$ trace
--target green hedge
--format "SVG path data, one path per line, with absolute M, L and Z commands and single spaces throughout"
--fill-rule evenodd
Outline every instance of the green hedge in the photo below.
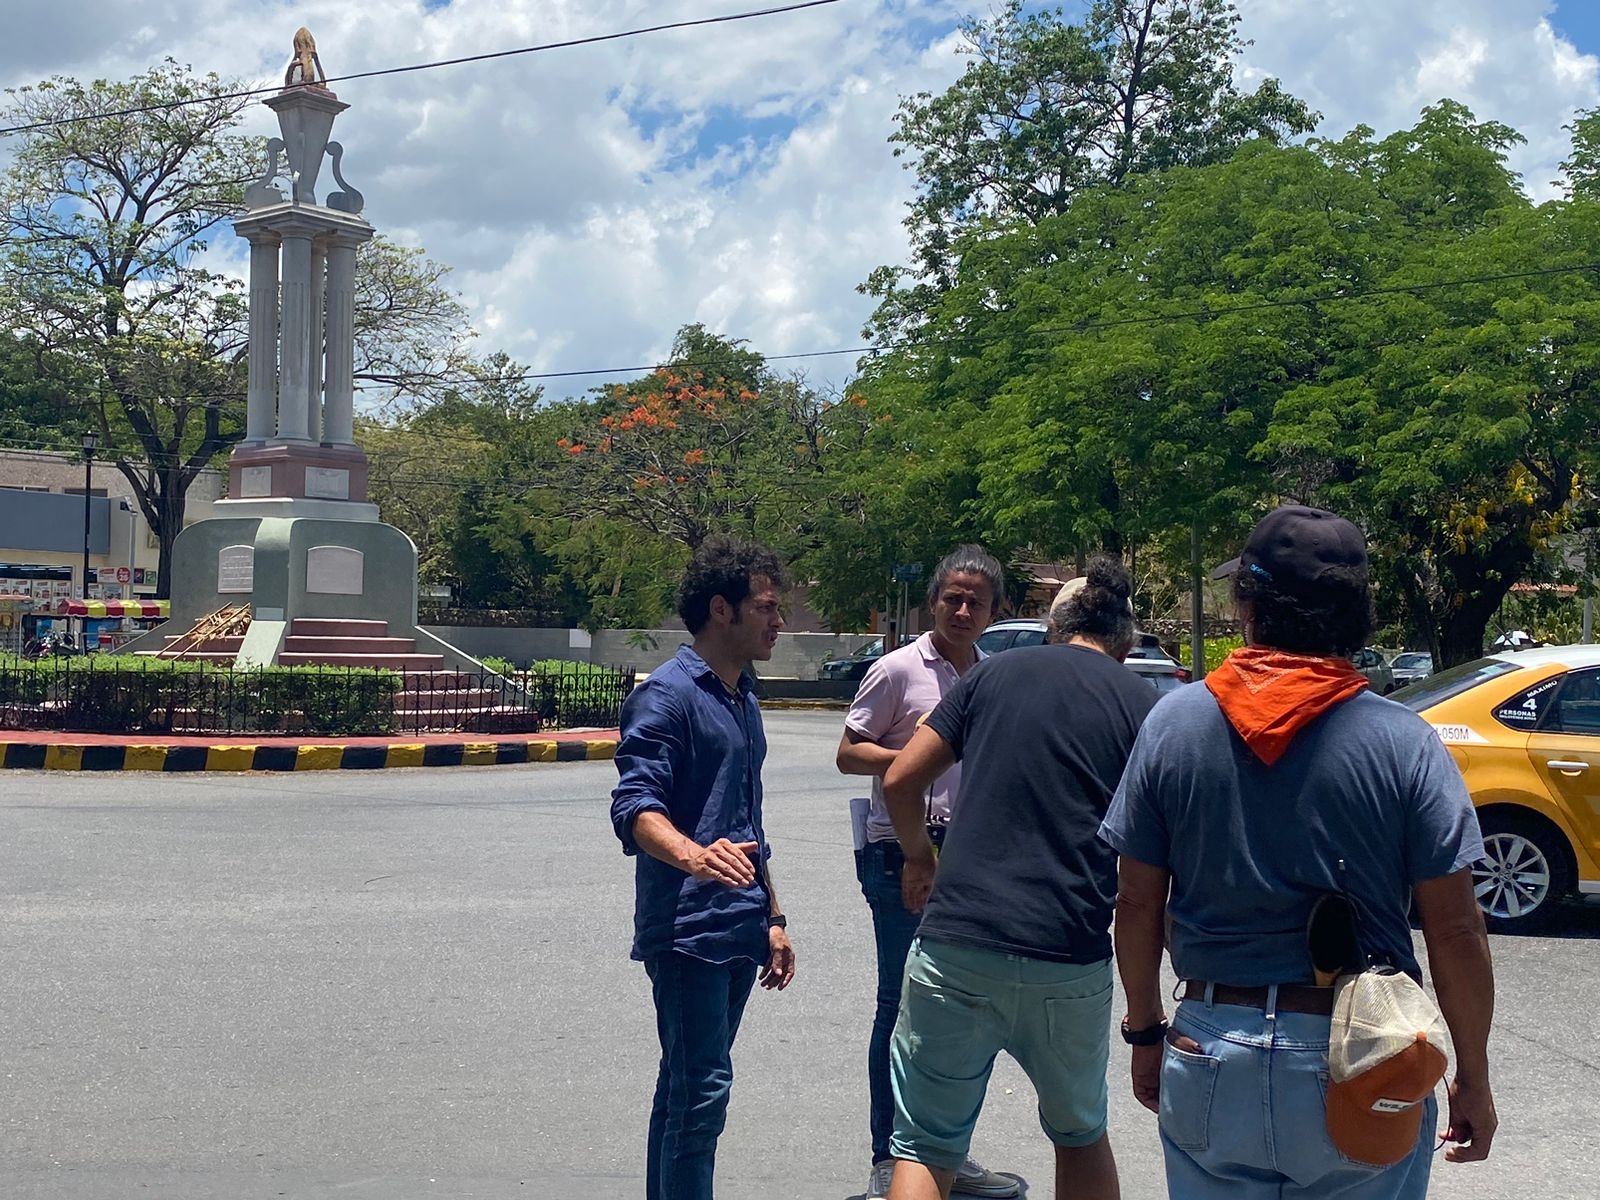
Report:
M 202 662 L 91 655 L 78 658 L 55 657 L 33 661 L 0 655 L 0 725 L 108 732 L 172 732 L 300 733 L 318 735 L 387 734 L 395 729 L 394 697 L 403 679 L 398 672 L 358 668 L 324 667 L 256 667 L 239 669 Z

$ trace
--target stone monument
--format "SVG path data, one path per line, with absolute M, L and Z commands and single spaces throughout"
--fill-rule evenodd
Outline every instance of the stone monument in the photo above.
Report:
M 268 140 L 262 177 L 248 186 L 234 230 L 249 243 L 249 339 L 246 435 L 230 457 L 228 498 L 215 504 L 215 516 L 183 530 L 174 546 L 171 620 L 138 642 L 147 650 L 225 605 L 249 602 L 253 618 L 236 657 L 240 664 L 277 662 L 295 622 L 387 622 L 384 639 L 391 650 L 401 638 L 413 641 L 415 666 L 481 667 L 473 660 L 417 628 L 416 547 L 402 531 L 380 522 L 377 507 L 367 501 L 367 457 L 354 440 L 354 311 L 357 251 L 376 231 L 362 216 L 364 198 L 341 174 L 343 147 L 329 139 L 336 116 L 349 107 L 327 88 L 313 38 L 304 27 L 296 35 L 284 89 L 262 102 L 277 115 L 281 136 Z M 337 187 L 319 202 L 316 188 L 326 159 Z

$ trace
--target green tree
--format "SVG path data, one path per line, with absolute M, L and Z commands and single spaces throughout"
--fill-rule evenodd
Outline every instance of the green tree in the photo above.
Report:
M 949 282 L 956 262 L 952 252 L 962 232 L 994 222 L 1036 222 L 1064 211 L 1081 191 L 1179 165 L 1222 161 L 1247 139 L 1278 140 L 1311 130 L 1317 117 L 1270 78 L 1246 94 L 1235 85 L 1232 60 L 1245 43 L 1238 33 L 1239 15 L 1229 0 L 1094 0 L 1081 24 L 1066 23 L 1059 10 L 1027 13 L 1021 0 L 1011 0 L 989 21 L 970 20 L 965 27 L 967 68 L 942 95 L 924 93 L 902 100 L 891 141 L 917 177 L 918 191 L 907 219 L 917 264 L 913 272 L 880 267 L 867 288 L 887 301 L 878 319 L 891 325 L 916 312 L 927 288 L 897 294 L 906 275 L 935 286 Z
M 1564 185 L 1572 199 L 1600 200 L 1600 109 L 1579 110 L 1574 122 L 1564 127 L 1572 136 L 1571 152 L 1561 164 Z
M 1255 514 L 1284 498 L 1322 503 L 1358 518 L 1369 532 L 1386 612 L 1409 623 L 1447 664 L 1479 653 L 1486 623 L 1515 581 L 1543 573 L 1557 535 L 1594 524 L 1594 451 L 1585 427 L 1595 399 L 1600 289 L 1585 267 L 1600 253 L 1600 205 L 1581 197 L 1534 207 L 1504 162 L 1517 133 L 1446 101 L 1425 111 L 1415 127 L 1378 140 L 1367 130 L 1299 149 L 1252 144 L 1222 163 L 1182 167 L 1082 192 L 1064 214 L 963 240 L 955 283 L 936 300 L 919 340 L 870 364 L 861 384 L 871 418 L 860 489 L 889 495 L 892 520 L 923 509 L 944 538 L 973 534 L 1001 549 L 1029 546 L 1041 557 L 1065 557 L 1086 544 L 1126 549 L 1185 545 L 1173 532 L 1200 524 L 1211 557 L 1230 553 Z
M 186 492 L 197 476 L 239 433 L 243 304 L 237 284 L 203 267 L 198 260 L 219 225 L 237 208 L 251 158 L 252 142 L 230 132 L 245 104 L 236 81 L 196 75 L 170 61 L 126 82 L 50 80 L 30 88 L 10 89 L 5 121 L 36 126 L 16 137 L 12 167 L 0 183 L 0 212 L 6 228 L 4 296 L 14 328 L 26 330 L 42 347 L 96 368 L 85 408 L 131 484 L 162 547 L 160 595 L 170 590 L 170 546 L 182 526 Z M 176 100 L 193 103 L 123 115 Z

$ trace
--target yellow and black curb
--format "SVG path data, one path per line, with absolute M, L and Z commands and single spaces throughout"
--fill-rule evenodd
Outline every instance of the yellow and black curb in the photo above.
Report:
M 548 739 L 453 743 L 404 743 L 349 745 L 262 744 L 256 745 L 170 745 L 0 742 L 0 769 L 86 771 L 215 772 L 335 770 L 362 770 L 408 767 L 490 766 L 495 765 L 606 760 L 615 757 L 615 740 L 552 740 Z

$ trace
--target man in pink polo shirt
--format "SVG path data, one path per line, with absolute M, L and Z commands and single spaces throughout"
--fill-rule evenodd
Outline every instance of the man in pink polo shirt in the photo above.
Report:
M 904 907 L 901 892 L 902 853 L 883 799 L 882 778 L 922 721 L 981 655 L 975 643 L 988 625 L 1003 595 L 1003 572 L 999 562 L 980 546 L 962 545 L 943 558 L 933 575 L 926 598 L 934 629 L 881 658 L 868 670 L 848 713 L 836 760 L 841 773 L 872 776 L 865 845 L 856 852 L 858 878 L 872 914 L 877 952 L 877 999 L 868 1056 L 869 1118 L 873 1165 L 865 1200 L 886 1196 L 895 1165 L 890 1153 L 895 1111 L 890 1072 L 890 1047 L 898 1014 L 906 959 L 920 916 Z M 989 1172 L 969 1157 L 958 1173 L 953 1191 L 972 1196 L 999 1198 L 1016 1196 L 1020 1188 L 1014 1179 Z M 936 781 L 929 792 L 929 820 L 936 827 L 948 821 L 961 779 L 958 763 Z

